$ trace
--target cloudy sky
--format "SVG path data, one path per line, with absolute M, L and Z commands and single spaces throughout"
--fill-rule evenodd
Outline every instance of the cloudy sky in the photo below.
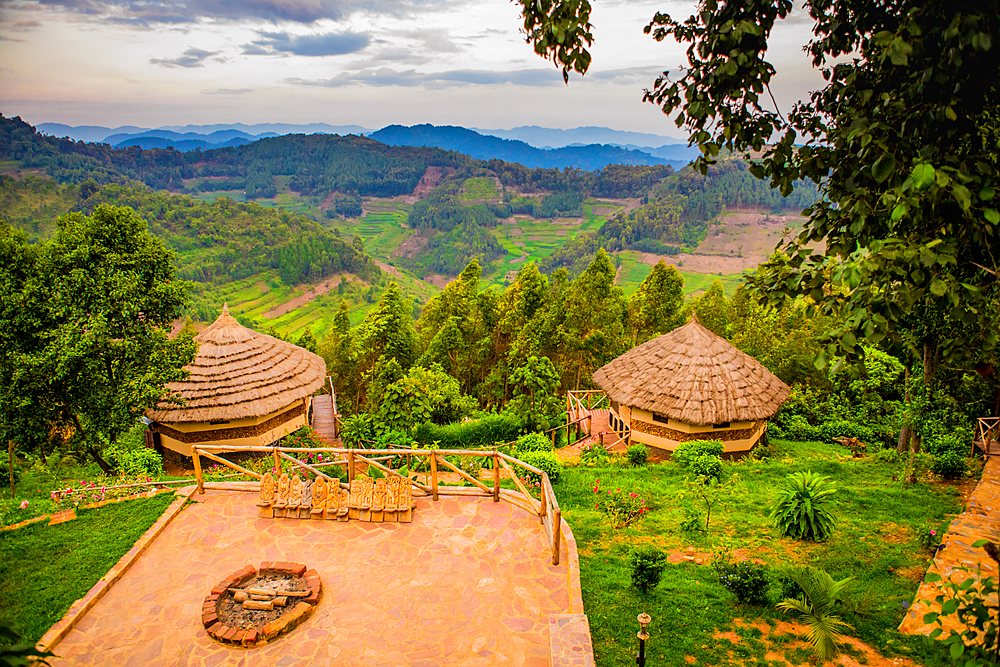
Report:
M 657 73 L 683 65 L 683 49 L 673 42 L 658 44 L 641 31 L 657 10 L 687 17 L 694 3 L 675 0 L 593 0 L 594 45 L 591 72 L 564 85 L 559 70 L 536 56 L 519 31 L 519 5 L 501 0 L 0 0 L 0 113 L 21 116 L 30 123 L 59 122 L 72 125 L 137 126 L 265 122 L 355 124 L 375 129 L 388 124 L 451 124 L 482 128 L 607 126 L 614 129 L 680 136 L 680 132 L 654 105 L 641 103 L 643 89 L 652 85 Z M 783 108 L 822 83 L 802 52 L 811 24 L 801 10 L 776 34 L 771 58 L 779 72 L 772 88 Z

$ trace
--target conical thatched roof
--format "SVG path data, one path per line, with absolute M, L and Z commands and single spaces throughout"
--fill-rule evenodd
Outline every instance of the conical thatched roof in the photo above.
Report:
M 162 401 L 146 413 L 149 419 L 160 423 L 204 422 L 264 416 L 281 409 L 311 394 L 324 384 L 325 362 L 321 357 L 297 346 L 243 327 L 228 312 L 224 305 L 222 314 L 215 322 L 196 336 L 199 347 L 195 360 L 185 368 L 191 373 L 188 379 L 167 384 L 167 390 L 184 401 L 183 406 Z
M 694 425 L 709 425 L 717 423 L 763 419 L 772 417 L 790 393 L 791 389 L 754 359 L 707 329 L 694 316 L 687 324 L 636 347 L 597 370 L 593 376 L 594 382 L 613 400 L 622 404 L 650 411 Z

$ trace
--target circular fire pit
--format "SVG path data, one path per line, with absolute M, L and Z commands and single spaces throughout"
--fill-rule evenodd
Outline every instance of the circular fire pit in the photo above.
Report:
M 202 622 L 208 633 L 215 640 L 228 645 L 251 647 L 267 643 L 297 627 L 311 615 L 322 594 L 322 587 L 318 573 L 302 564 L 287 562 L 263 562 L 258 570 L 249 565 L 220 581 L 206 597 L 203 605 Z

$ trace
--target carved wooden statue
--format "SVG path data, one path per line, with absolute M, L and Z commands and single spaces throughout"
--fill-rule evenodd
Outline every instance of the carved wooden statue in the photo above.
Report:
M 372 522 L 383 522 L 384 518 L 384 512 L 387 494 L 387 480 L 383 477 L 374 481 L 372 497 L 370 520 Z
M 298 475 L 293 473 L 288 493 L 287 512 L 286 516 L 290 518 L 298 518 L 298 509 L 302 495 L 302 480 Z
M 273 518 L 273 507 L 275 500 L 275 484 L 273 476 L 269 472 L 264 474 L 261 480 L 259 499 L 257 503 L 258 508 L 258 516 L 264 518 Z
M 325 479 L 318 476 L 312 485 L 311 492 L 312 496 L 311 501 L 310 518 L 323 520 L 326 509 L 329 496 L 327 483 Z
M 312 499 L 312 489 L 313 481 L 306 479 L 302 485 L 301 495 L 299 503 L 299 518 L 310 519 L 310 514 Z
M 277 486 L 277 497 L 274 506 L 274 516 L 279 517 L 284 517 L 289 500 L 290 481 L 287 473 L 282 472 L 278 479 Z

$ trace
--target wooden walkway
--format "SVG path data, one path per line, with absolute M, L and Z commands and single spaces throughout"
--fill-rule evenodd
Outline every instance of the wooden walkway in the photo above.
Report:
M 326 447 L 343 447 L 342 441 L 336 434 L 335 422 L 336 418 L 331 395 L 325 394 L 314 396 L 312 402 L 312 427 L 324 442 Z

